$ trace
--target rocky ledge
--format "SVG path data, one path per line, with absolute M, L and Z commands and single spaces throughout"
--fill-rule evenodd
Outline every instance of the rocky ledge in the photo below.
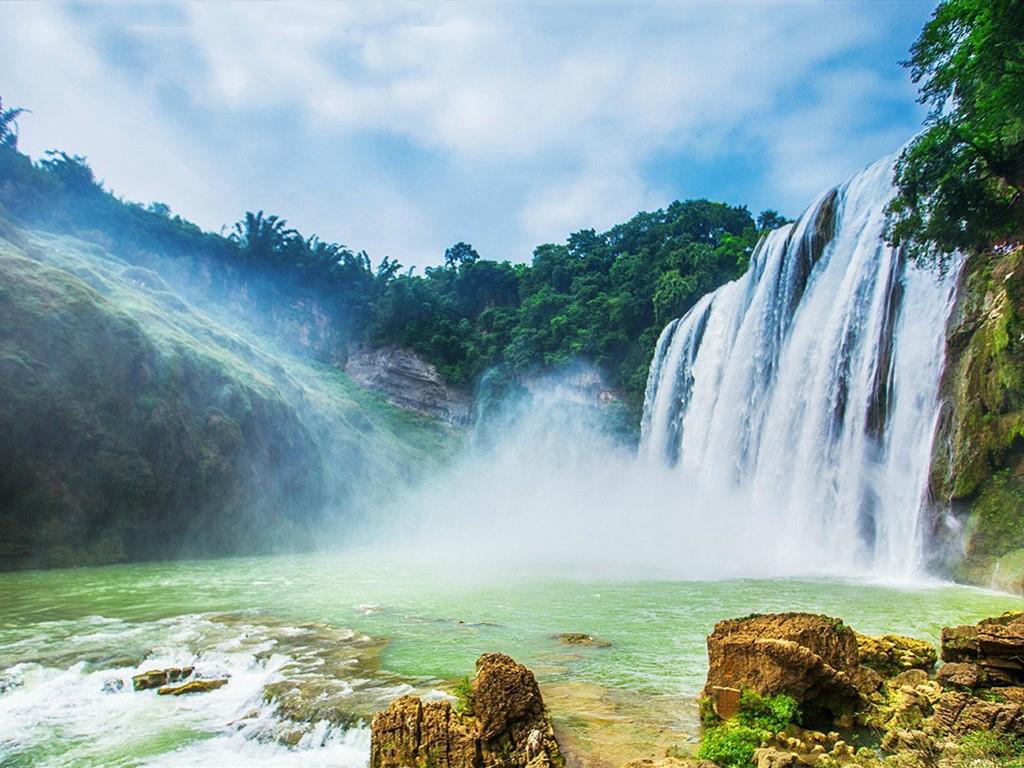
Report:
M 459 690 L 459 699 L 453 704 L 450 700 L 426 701 L 410 696 L 401 697 L 373 718 L 370 767 L 375 768 L 481 768 L 489 766 L 544 768 L 561 768 L 565 764 L 533 673 L 509 657 L 498 653 L 490 653 L 478 658 L 475 678 Z
M 796 613 L 755 616 L 718 623 L 708 641 L 710 666 L 702 711 L 706 727 L 701 754 L 731 768 L 752 765 L 763 768 L 862 766 L 869 768 L 987 768 L 1024 765 L 1024 612 L 943 630 L 941 656 L 946 664 L 933 674 L 938 659 L 934 648 L 924 641 L 892 635 L 872 637 L 857 634 L 841 620 L 826 616 Z
M 470 395 L 454 388 L 448 384 L 434 366 L 410 350 L 388 347 L 357 347 L 350 352 L 344 368 L 346 374 L 363 387 L 379 393 L 394 406 L 461 426 L 468 424 L 472 417 L 473 400 Z

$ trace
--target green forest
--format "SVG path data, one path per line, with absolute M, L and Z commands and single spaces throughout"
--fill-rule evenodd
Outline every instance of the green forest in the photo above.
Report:
M 581 359 L 597 364 L 634 413 L 640 408 L 650 358 L 661 327 L 686 311 L 700 296 L 743 273 L 761 233 L 786 221 L 774 211 L 764 211 L 755 219 L 745 207 L 703 200 L 677 201 L 658 211 L 643 212 L 607 231 L 583 230 L 571 234 L 564 243 L 538 245 L 529 263 L 488 260 L 469 243 L 457 242 L 420 275 L 390 254 L 374 261 L 367 253 L 295 231 L 282 216 L 251 212 L 221 234 L 205 232 L 161 203 L 145 205 L 122 200 L 99 181 L 85 158 L 54 149 L 37 162 L 17 150 L 17 121 L 23 110 L 0 105 L 0 206 L 7 215 L 27 225 L 95 240 L 129 260 L 151 251 L 186 259 L 201 256 L 219 263 L 237 282 L 257 278 L 271 281 L 279 297 L 312 296 L 328 308 L 342 339 L 410 348 L 434 364 L 449 382 L 470 390 L 484 372 L 495 368 L 511 376 Z

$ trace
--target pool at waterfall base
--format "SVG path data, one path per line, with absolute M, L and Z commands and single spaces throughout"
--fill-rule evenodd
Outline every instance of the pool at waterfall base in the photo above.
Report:
M 0 765 L 13 766 L 253 765 L 365 766 L 369 755 L 369 718 L 402 693 L 449 696 L 454 682 L 471 673 L 477 656 L 488 651 L 506 652 L 535 671 L 571 766 L 613 766 L 632 758 L 663 756 L 669 747 L 692 751 L 700 734 L 696 701 L 707 670 L 705 638 L 719 620 L 753 613 L 798 610 L 835 615 L 862 633 L 900 632 L 936 642 L 941 628 L 1024 607 L 1020 598 L 938 582 L 891 584 L 835 578 L 735 579 L 722 582 L 580 578 L 569 570 L 507 567 L 466 572 L 449 562 L 423 563 L 374 550 L 24 572 L 0 575 Z M 201 675 L 229 679 L 221 690 L 175 698 L 132 689 L 131 676 L 142 670 L 192 664 Z M 586 633 L 602 642 L 589 645 L 564 643 L 562 633 Z

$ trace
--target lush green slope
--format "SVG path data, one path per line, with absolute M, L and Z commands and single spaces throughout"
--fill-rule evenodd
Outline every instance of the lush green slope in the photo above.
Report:
M 98 246 L 75 239 L 25 231 L 5 223 L 0 226 L 0 480 L 0 567 L 104 562 L 185 554 L 198 555 L 311 545 L 331 523 L 353 517 L 390 486 L 410 480 L 412 465 L 428 469 L 452 442 L 445 428 L 395 410 L 353 384 L 333 368 L 300 362 L 239 327 L 227 327 L 189 304 L 154 273 L 116 258 Z
M 211 291 L 245 290 L 275 323 L 264 329 L 286 341 L 288 326 L 308 319 L 311 306 L 323 320 L 309 346 L 322 360 L 343 360 L 350 341 L 410 348 L 432 363 L 451 383 L 471 390 L 486 371 L 496 367 L 516 377 L 577 359 L 596 364 L 638 415 L 649 363 L 658 333 L 670 319 L 684 312 L 704 293 L 741 274 L 761 232 L 784 221 L 768 210 L 755 222 L 746 208 L 703 200 L 675 201 L 664 209 L 641 213 L 603 233 L 585 229 L 569 236 L 564 244 L 543 244 L 534 249 L 530 265 L 486 260 L 465 242 L 449 247 L 443 264 L 417 276 L 387 256 L 374 267 L 367 254 L 298 233 L 277 216 L 248 212 L 228 237 L 206 233 L 157 202 L 145 207 L 120 200 L 102 187 L 83 158 L 54 151 L 37 164 L 11 146 L 0 146 L 0 208 L 35 229 L 72 234 L 97 243 L 130 262 L 149 265 L 155 252 L 163 259 L 162 273 L 176 260 L 175 272 L 204 279 Z

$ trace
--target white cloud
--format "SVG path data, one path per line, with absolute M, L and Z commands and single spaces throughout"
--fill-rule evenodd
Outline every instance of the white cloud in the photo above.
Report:
M 485 255 L 522 259 L 539 240 L 561 239 L 575 227 L 608 227 L 641 207 L 664 205 L 678 192 L 651 177 L 649 166 L 662 152 L 700 165 L 742 152 L 762 154 L 761 176 L 735 186 L 792 211 L 820 189 L 906 139 L 913 125 L 885 123 L 884 107 L 906 83 L 894 64 L 871 62 L 872 49 L 913 6 L 923 21 L 929 4 L 716 2 L 667 4 L 537 4 L 191 3 L 166 9 L 101 4 L 96 6 L 0 5 L 0 95 L 35 112 L 25 123 L 25 147 L 59 146 L 88 155 L 99 173 L 130 198 L 162 199 L 209 228 L 238 217 L 245 207 L 279 210 L 297 226 L 411 263 L 435 261 L 451 239 L 472 239 Z M 309 152 L 321 158 L 311 174 L 345 181 L 329 184 L 289 172 Z M 119 45 L 129 45 L 140 63 L 119 61 Z M 715 178 L 689 193 L 716 197 Z

